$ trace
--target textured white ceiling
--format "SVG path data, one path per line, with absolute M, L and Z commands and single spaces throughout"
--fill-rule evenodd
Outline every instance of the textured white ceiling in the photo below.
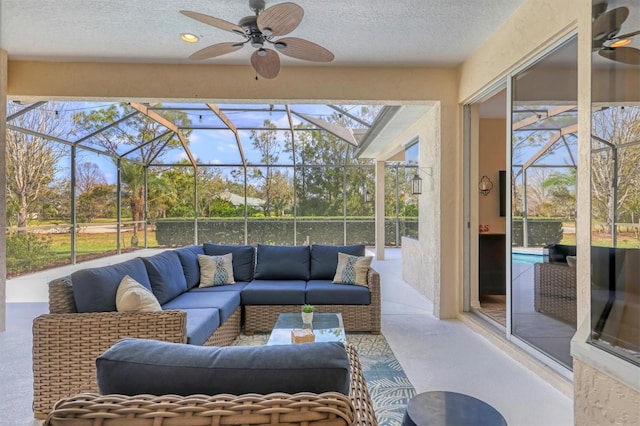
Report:
M 182 9 L 204 13 L 236 23 L 243 17 L 251 14 L 246 0 L 0 0 L 0 48 L 7 50 L 10 59 L 19 59 L 170 63 L 189 63 L 188 56 L 201 48 L 220 42 L 242 40 L 240 36 L 189 19 L 177 12 Z M 335 54 L 335 60 L 326 66 L 406 66 L 417 65 L 454 66 L 459 64 L 509 17 L 525 0 L 293 0 L 306 11 L 302 23 L 289 36 L 304 38 L 324 46 Z M 247 45 L 237 51 L 205 62 L 222 64 L 247 64 L 254 49 Z M 201 41 L 195 45 L 182 42 L 179 37 L 182 32 L 191 32 L 201 36 Z M 284 64 L 302 65 L 306 62 L 280 55 Z M 268 7 L 283 1 L 266 1 Z

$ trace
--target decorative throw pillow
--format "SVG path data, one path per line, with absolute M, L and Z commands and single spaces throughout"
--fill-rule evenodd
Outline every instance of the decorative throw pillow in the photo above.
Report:
M 338 253 L 338 264 L 334 278 L 332 283 L 345 284 L 351 284 L 367 286 L 367 280 L 369 269 L 372 259 L 370 256 L 354 256 L 343 253 Z
M 162 311 L 160 304 L 152 292 L 132 278 L 128 275 L 125 275 L 118 287 L 116 295 L 116 308 L 118 312 L 153 312 Z
M 233 272 L 232 259 L 232 253 L 218 256 L 211 256 L 198 254 L 198 259 L 200 267 L 200 281 L 199 288 L 231 284 L 235 283 Z

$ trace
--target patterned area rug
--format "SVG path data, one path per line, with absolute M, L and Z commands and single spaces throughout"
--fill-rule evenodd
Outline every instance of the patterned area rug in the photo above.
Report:
M 356 347 L 370 394 L 372 398 L 376 415 L 380 426 L 392 426 L 401 425 L 408 401 L 415 395 L 415 389 L 408 379 L 383 335 L 377 335 L 354 333 L 348 333 L 347 338 L 348 342 Z M 234 345 L 261 345 L 267 342 L 269 334 L 257 334 L 249 337 L 242 334 L 235 340 Z

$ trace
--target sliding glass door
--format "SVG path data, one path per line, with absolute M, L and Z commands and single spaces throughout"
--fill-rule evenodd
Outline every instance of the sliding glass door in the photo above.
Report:
M 510 117 L 511 126 L 510 169 L 509 177 L 511 190 L 510 233 L 511 262 L 510 303 L 510 334 L 517 340 L 522 341 L 571 370 L 570 341 L 576 330 L 576 307 L 575 228 L 577 160 L 577 38 L 573 37 L 527 68 L 513 75 L 511 82 Z

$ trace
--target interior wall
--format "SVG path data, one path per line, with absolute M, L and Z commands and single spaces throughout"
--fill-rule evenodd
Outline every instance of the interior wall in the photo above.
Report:
M 493 188 L 489 194 L 485 196 L 481 195 L 478 198 L 478 216 L 479 226 L 489 227 L 483 232 L 492 233 L 506 233 L 506 221 L 505 217 L 500 217 L 499 212 L 500 189 L 499 186 L 499 170 L 506 170 L 506 152 L 505 148 L 506 126 L 506 119 L 481 119 L 479 123 L 479 141 L 478 154 L 479 158 L 477 180 L 473 183 L 478 183 L 484 174 L 493 182 Z M 471 187 L 476 191 L 477 185 Z
M 452 87 L 457 90 L 456 70 L 449 68 L 383 67 L 324 67 L 288 66 L 281 69 L 278 78 L 270 80 L 255 80 L 255 72 L 251 66 L 115 63 L 20 61 L 9 60 L 8 92 L 11 97 L 33 100 L 120 100 L 127 99 L 150 102 L 170 99 L 177 102 L 255 102 L 286 103 L 298 101 L 317 103 L 383 103 L 387 104 L 424 103 L 429 100 L 448 99 Z

